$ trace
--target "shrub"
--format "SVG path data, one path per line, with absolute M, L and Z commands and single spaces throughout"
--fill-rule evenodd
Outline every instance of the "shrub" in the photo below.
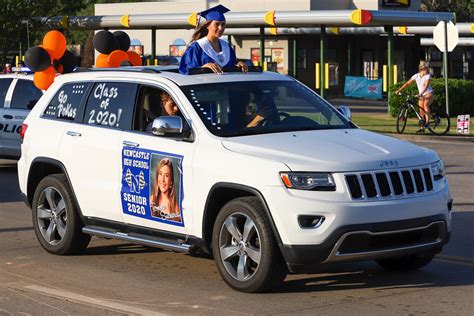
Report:
M 448 79 L 449 97 L 449 111 L 451 117 L 463 114 L 467 114 L 474 115 L 474 81 L 470 80 L 456 79 Z M 390 101 L 389 103 L 390 113 L 393 117 L 397 116 L 400 106 L 406 101 L 406 94 L 417 95 L 418 91 L 415 82 L 403 91 L 403 96 L 398 96 L 394 94 L 394 91 L 401 87 L 403 83 L 398 83 L 391 86 Z M 432 78 L 430 83 L 434 91 L 435 97 L 432 107 L 440 107 L 445 110 L 445 82 L 443 78 Z

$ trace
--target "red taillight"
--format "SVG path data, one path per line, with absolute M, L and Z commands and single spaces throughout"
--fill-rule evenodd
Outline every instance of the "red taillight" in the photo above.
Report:
M 21 139 L 23 140 L 25 136 L 26 131 L 28 127 L 28 125 L 23 123 L 21 127 L 20 134 Z

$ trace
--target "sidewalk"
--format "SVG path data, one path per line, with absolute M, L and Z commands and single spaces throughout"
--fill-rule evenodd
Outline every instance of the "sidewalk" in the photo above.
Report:
M 470 136 L 454 135 L 439 136 L 428 133 L 418 135 L 408 134 L 397 134 L 395 128 L 396 118 L 391 118 L 388 113 L 388 108 L 387 100 L 359 99 L 352 98 L 341 96 L 330 96 L 326 99 L 335 106 L 340 106 L 344 105 L 350 107 L 352 114 L 356 122 L 358 117 L 368 117 L 385 121 L 393 119 L 393 133 L 384 131 L 378 131 L 387 135 L 410 141 L 451 141 L 474 142 L 474 137 Z M 456 121 L 451 120 L 451 130 L 456 129 Z
M 352 98 L 341 96 L 329 96 L 327 99 L 330 103 L 336 106 L 343 106 L 341 105 L 349 106 L 353 114 L 361 114 L 369 116 L 380 114 L 388 114 L 388 107 L 387 100 L 359 99 Z

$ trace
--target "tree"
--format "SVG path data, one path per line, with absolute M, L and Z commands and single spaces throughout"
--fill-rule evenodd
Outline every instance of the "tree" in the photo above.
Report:
M 421 11 L 427 11 L 448 12 L 452 12 L 456 14 L 456 22 L 468 22 L 474 19 L 474 2 L 470 0 L 422 0 Z
M 68 15 L 73 14 L 86 7 L 90 1 L 86 0 L 68 0 L 64 1 L 54 0 L 0 0 L 0 6 L 2 9 L 0 12 L 0 24 L 2 31 L 0 34 L 0 63 L 13 62 L 12 57 L 21 51 L 22 55 L 26 51 L 28 43 L 33 46 L 38 44 L 45 32 L 41 28 L 41 24 L 31 17 L 63 15 Z

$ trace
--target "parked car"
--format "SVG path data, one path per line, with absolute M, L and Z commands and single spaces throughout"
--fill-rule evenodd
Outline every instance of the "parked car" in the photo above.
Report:
M 277 287 L 288 273 L 306 272 L 314 266 L 342 261 L 375 260 L 384 268 L 390 270 L 413 270 L 427 265 L 449 240 L 451 229 L 451 199 L 443 162 L 435 152 L 395 138 L 360 129 L 313 91 L 292 78 L 271 72 L 207 74 L 202 69 L 194 75 L 184 75 L 151 67 L 90 71 L 60 76 L 38 102 L 23 124 L 22 156 L 18 163 L 19 184 L 27 204 L 32 208 L 34 230 L 41 246 L 49 252 L 60 255 L 80 253 L 86 248 L 92 235 L 111 238 L 178 251 L 204 251 L 212 254 L 222 278 L 233 288 L 245 292 L 258 292 Z
M 41 96 L 43 92 L 35 87 L 33 81 L 33 75 L 21 74 L 6 74 L 0 76 L 0 157 L 12 158 L 17 159 L 20 157 L 21 137 L 20 139 L 21 124 Z

